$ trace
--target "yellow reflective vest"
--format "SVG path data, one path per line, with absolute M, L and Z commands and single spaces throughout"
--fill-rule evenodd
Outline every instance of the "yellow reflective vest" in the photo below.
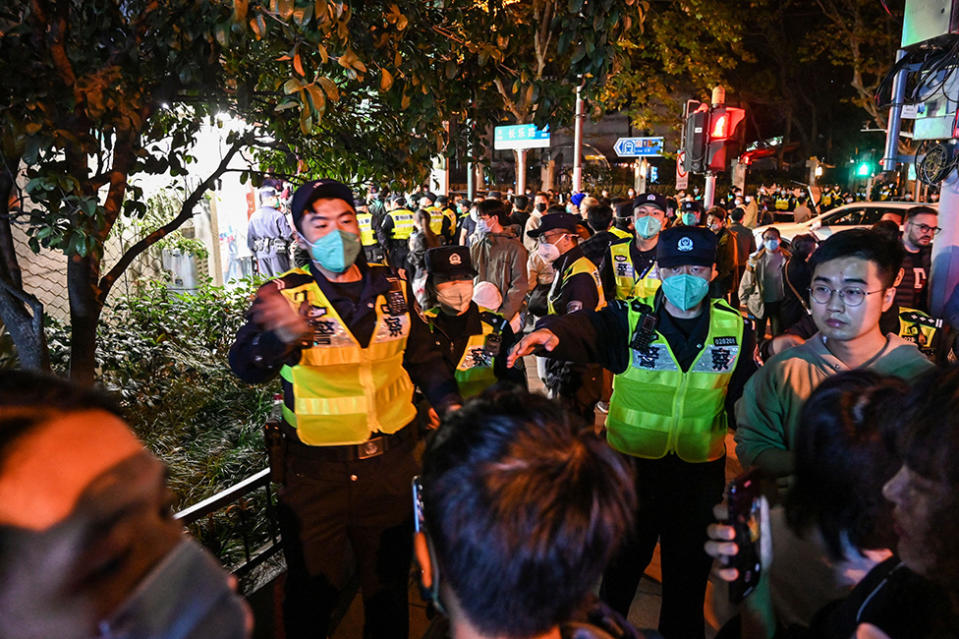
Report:
M 470 336 L 455 369 L 454 374 L 461 396 L 465 399 L 478 395 L 497 382 L 494 370 L 495 359 L 500 356 L 500 350 L 502 342 L 502 330 L 505 320 L 498 313 L 479 307 L 481 332 Z M 432 320 L 440 312 L 437 308 L 425 312 L 431 331 L 436 330 Z
M 390 278 L 391 290 L 378 296 L 375 304 L 376 320 L 373 335 L 367 347 L 362 348 L 308 271 L 298 268 L 287 272 L 310 276 L 310 281 L 302 286 L 281 289 L 280 293 L 304 316 L 313 328 L 312 344 L 302 350 L 299 363 L 281 368 L 281 377 L 293 386 L 294 409 L 283 406 L 284 419 L 296 429 L 299 440 L 308 445 L 323 446 L 357 444 L 368 440 L 376 432 L 391 434 L 400 430 L 416 418 L 416 409 L 412 402 L 413 385 L 402 363 L 410 328 L 410 319 L 404 286 L 401 280 Z M 275 281 L 282 286 L 282 278 Z
M 616 450 L 636 457 L 656 459 L 673 452 L 686 462 L 699 463 L 716 460 L 723 456 L 727 422 L 725 403 L 727 388 L 740 356 L 750 357 L 751 353 L 741 354 L 744 325 L 743 317 L 723 300 L 709 300 L 709 329 L 704 347 L 686 372 L 681 369 L 665 338 L 658 331 L 645 350 L 630 349 L 630 362 L 626 371 L 615 376 L 607 421 L 607 441 Z M 643 304 L 651 310 L 655 297 L 629 302 L 628 324 L 634 332 L 641 318 Z
M 616 295 L 616 299 L 627 300 L 636 297 L 646 297 L 653 294 L 658 289 L 660 277 L 655 262 L 643 272 L 638 274 L 630 254 L 631 240 L 612 243 L 609 248 L 610 262 L 612 266 Z M 642 281 L 643 285 L 639 286 Z
M 391 211 L 387 212 L 387 216 L 392 219 L 393 224 L 390 237 L 397 240 L 407 240 L 412 233 L 414 227 L 413 223 L 414 213 L 406 209 L 396 209 Z
M 372 214 L 368 212 L 359 212 L 357 215 L 357 220 L 360 230 L 360 237 L 362 245 L 366 247 L 375 246 L 377 242 L 374 231 L 372 227 Z
M 784 197 L 777 197 L 775 201 L 775 209 L 781 211 L 787 211 L 789 208 L 789 199 Z
M 554 304 L 559 298 L 565 284 L 569 279 L 578 274 L 585 273 L 591 275 L 596 286 L 599 301 L 594 310 L 599 310 L 606 306 L 602 285 L 598 271 L 594 263 L 585 256 L 581 256 L 566 268 L 561 275 L 555 277 L 547 298 L 548 313 L 552 315 L 558 314 Z
M 609 229 L 610 233 L 621 239 L 632 239 L 633 235 L 629 231 L 621 229 L 612 225 Z

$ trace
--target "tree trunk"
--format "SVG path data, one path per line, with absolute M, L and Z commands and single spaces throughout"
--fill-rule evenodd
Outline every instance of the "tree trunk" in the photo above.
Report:
M 25 303 L 9 290 L 0 286 L 0 320 L 9 332 L 16 348 L 20 367 L 29 370 L 50 371 L 49 353 L 43 328 L 43 305 L 32 296 L 27 296 L 36 304 L 31 304 L 33 313 L 27 310 Z
M 67 280 L 70 305 L 71 327 L 71 343 L 70 376 L 73 381 L 85 385 L 92 385 L 94 381 L 96 362 L 95 357 L 97 327 L 103 306 L 98 302 L 95 287 L 98 258 L 90 257 L 72 256 L 68 263 Z
M 50 366 L 48 349 L 43 328 L 43 306 L 36 297 L 23 291 L 22 276 L 17 257 L 12 233 L 11 216 L 9 205 L 14 186 L 14 177 L 20 158 L 8 158 L 8 163 L 0 169 L 0 320 L 10 334 L 17 351 L 20 367 L 33 370 L 49 371 Z

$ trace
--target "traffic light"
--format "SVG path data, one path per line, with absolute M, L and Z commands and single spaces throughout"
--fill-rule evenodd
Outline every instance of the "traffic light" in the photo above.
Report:
M 872 173 L 872 167 L 871 163 L 867 161 L 863 161 L 858 165 L 856 173 L 857 177 L 869 177 Z
M 713 108 L 709 115 L 709 132 L 705 164 L 706 170 L 716 172 L 727 171 L 731 160 L 738 156 L 744 130 L 743 124 L 745 116 L 745 109 L 721 105 Z
M 688 114 L 685 124 L 684 138 L 685 164 L 688 171 L 695 173 L 702 173 L 706 171 L 706 153 L 709 129 L 709 108 L 707 104 L 703 103 L 695 110 Z

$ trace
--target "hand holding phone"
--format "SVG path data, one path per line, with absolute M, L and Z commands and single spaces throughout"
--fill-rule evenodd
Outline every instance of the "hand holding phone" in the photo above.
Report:
M 728 516 L 725 523 L 734 529 L 734 536 L 733 540 L 738 550 L 734 555 L 722 555 L 722 562 L 725 567 L 735 568 L 738 574 L 729 585 L 729 594 L 731 603 L 738 604 L 756 589 L 762 572 L 763 540 L 764 535 L 768 538 L 769 532 L 763 528 L 768 526 L 768 505 L 761 493 L 758 473 L 754 470 L 733 480 L 729 485 L 727 491 L 727 504 Z

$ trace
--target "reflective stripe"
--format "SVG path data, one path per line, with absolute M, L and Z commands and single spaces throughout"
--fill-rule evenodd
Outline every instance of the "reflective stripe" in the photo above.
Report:
M 625 372 L 614 377 L 613 394 L 607 419 L 607 440 L 612 447 L 626 454 L 646 458 L 660 458 L 673 451 L 686 462 L 698 463 L 718 459 L 723 455 L 726 429 L 725 399 L 728 385 L 740 356 L 744 326 L 743 318 L 722 300 L 712 300 L 710 310 L 710 325 L 704 346 L 687 372 L 683 373 L 664 337 L 658 333 L 648 349 L 641 352 L 631 349 L 630 365 Z M 630 303 L 628 323 L 632 330 L 639 324 L 640 312 Z M 652 307 L 655 298 L 649 296 L 641 302 Z
M 592 261 L 583 256 L 576 260 L 563 272 L 562 277 L 555 278 L 552 286 L 547 297 L 548 312 L 552 315 L 558 314 L 553 304 L 560 296 L 564 286 L 569 279 L 577 274 L 586 273 L 591 275 L 595 283 L 598 297 L 598 302 L 594 310 L 599 310 L 606 306 L 606 303 L 601 282 L 598 271 Z
M 629 231 L 621 229 L 612 225 L 609 229 L 609 232 L 621 239 L 632 239 L 633 235 Z

